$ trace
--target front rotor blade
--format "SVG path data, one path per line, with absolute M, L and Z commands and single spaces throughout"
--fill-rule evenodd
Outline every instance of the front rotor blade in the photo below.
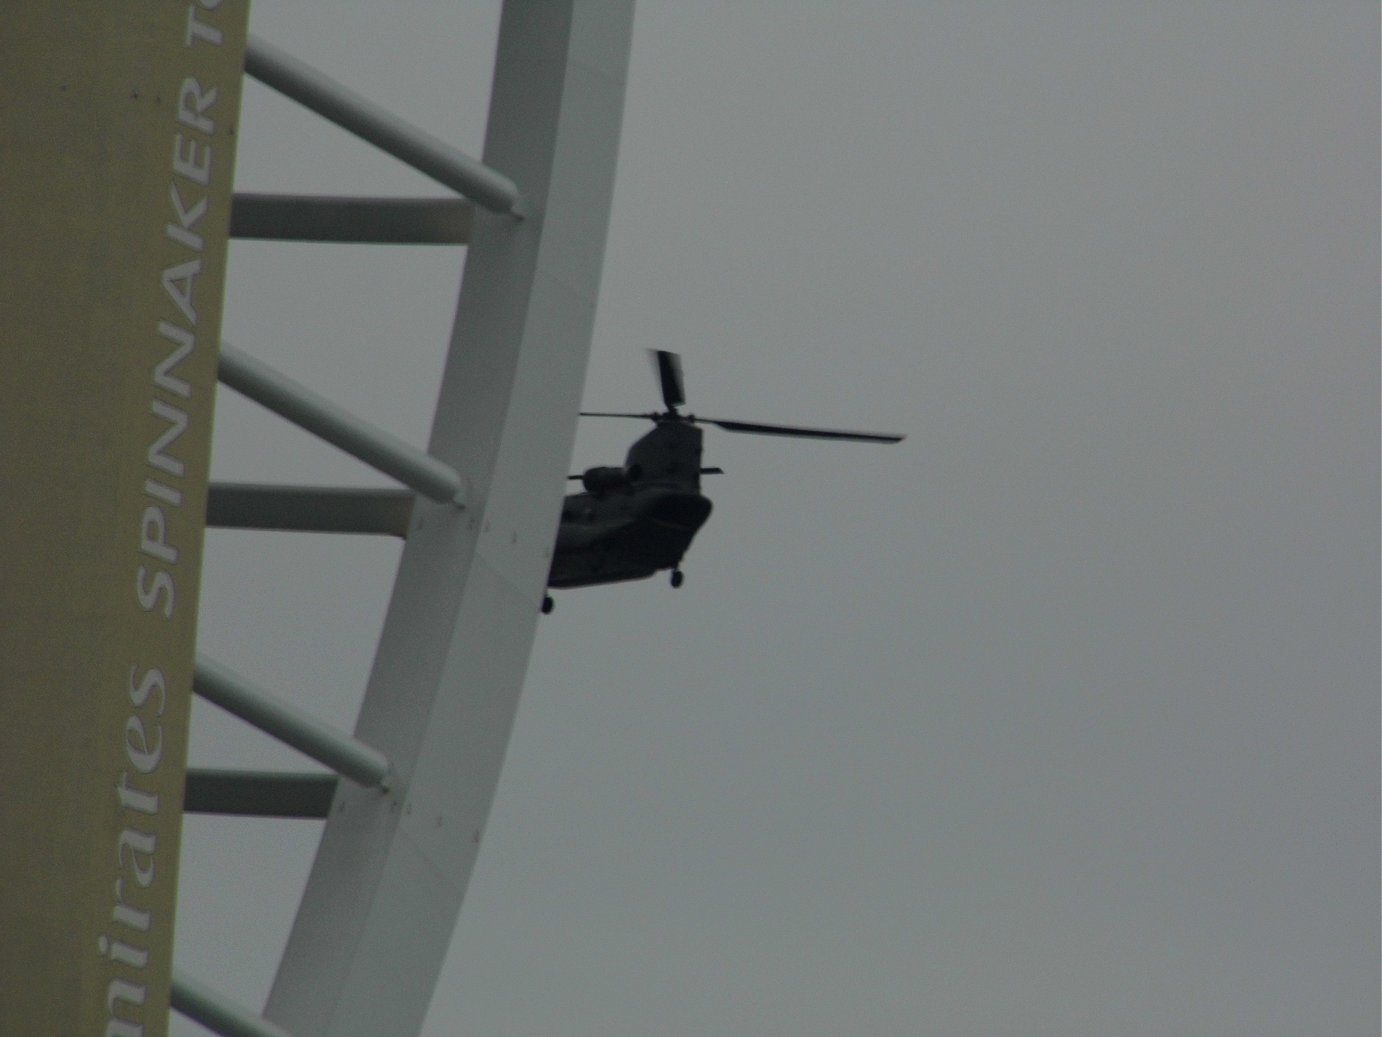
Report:
M 651 350 L 663 399 L 669 411 L 673 411 L 685 403 L 684 385 L 679 355 L 673 352 L 662 350 Z
M 660 416 L 655 412 L 644 412 L 640 413 L 626 412 L 583 412 L 578 412 L 580 416 L 614 417 L 617 418 L 631 418 L 647 420 L 655 420 Z
M 781 425 L 723 419 L 706 418 L 698 416 L 693 420 L 714 425 L 728 431 L 794 437 L 889 443 L 899 442 L 904 439 L 905 435 Z

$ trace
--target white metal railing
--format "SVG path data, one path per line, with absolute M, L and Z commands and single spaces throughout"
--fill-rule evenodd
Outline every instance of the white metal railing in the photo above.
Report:
M 461 198 L 346 197 L 257 193 L 236 193 L 232 200 L 230 228 L 231 238 L 269 240 L 387 244 L 436 244 L 463 245 L 469 243 L 474 211 L 473 203 Z
M 218 377 L 224 384 L 382 472 L 415 489 L 433 500 L 463 505 L 463 479 L 452 467 L 360 418 L 225 341 L 221 344 Z
M 213 989 L 173 969 L 171 985 L 171 1003 L 173 1008 L 181 1014 L 199 1023 L 223 1037 L 293 1037 L 287 1030 L 228 999 Z
M 206 524 L 210 528 L 219 528 L 386 535 L 405 538 L 416 497 L 410 490 L 399 488 L 361 488 L 240 483 L 212 483 L 209 487 Z
M 191 813 L 301 819 L 321 819 L 326 818 L 339 781 L 336 774 L 326 773 L 266 772 L 208 768 L 189 768 L 185 777 L 184 812 Z
M 220 664 L 198 654 L 194 675 L 193 689 L 202 697 L 353 781 L 365 786 L 389 789 L 393 775 L 392 765 L 384 754 L 349 735 L 313 717 L 262 689 Z
M 494 212 L 521 215 L 519 189 L 507 176 L 465 155 L 438 138 L 414 126 L 282 50 L 251 34 L 247 43 L 245 70 L 250 76 Z

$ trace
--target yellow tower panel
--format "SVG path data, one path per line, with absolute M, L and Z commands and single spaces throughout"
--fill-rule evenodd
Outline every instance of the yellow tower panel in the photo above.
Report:
M 0 130 L 0 443 L 0 667 L 4 719 L 0 732 L 0 1029 L 13 1034 L 142 1037 L 167 1030 L 174 905 L 212 412 L 247 12 L 242 0 L 97 4 L 53 1 L 10 5 L 0 37 Z

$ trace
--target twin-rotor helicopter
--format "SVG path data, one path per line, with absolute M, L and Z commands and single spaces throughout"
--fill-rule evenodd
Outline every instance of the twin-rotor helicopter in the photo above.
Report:
M 548 583 L 551 588 L 571 588 L 640 579 L 668 569 L 673 588 L 683 583 L 681 559 L 713 508 L 710 500 L 700 492 L 700 477 L 722 469 L 702 467 L 702 425 L 713 425 L 726 431 L 781 436 L 887 443 L 902 441 L 903 435 L 782 425 L 698 416 L 678 410 L 686 403 L 680 361 L 676 352 L 651 351 L 666 411 L 648 413 L 582 412 L 582 416 L 640 418 L 653 421 L 655 427 L 632 445 L 622 466 L 593 467 L 578 476 L 584 490 L 565 497 Z M 543 601 L 543 612 L 550 612 L 554 603 L 549 595 Z

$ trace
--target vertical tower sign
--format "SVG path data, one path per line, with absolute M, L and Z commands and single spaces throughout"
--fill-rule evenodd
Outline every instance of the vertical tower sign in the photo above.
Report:
M 247 12 L 245 0 L 97 4 L 51 0 L 11 5 L 0 44 L 0 389 L 0 810 L 0 1029 L 13 1034 L 142 1037 L 167 1031 L 177 861 L 212 409 Z

